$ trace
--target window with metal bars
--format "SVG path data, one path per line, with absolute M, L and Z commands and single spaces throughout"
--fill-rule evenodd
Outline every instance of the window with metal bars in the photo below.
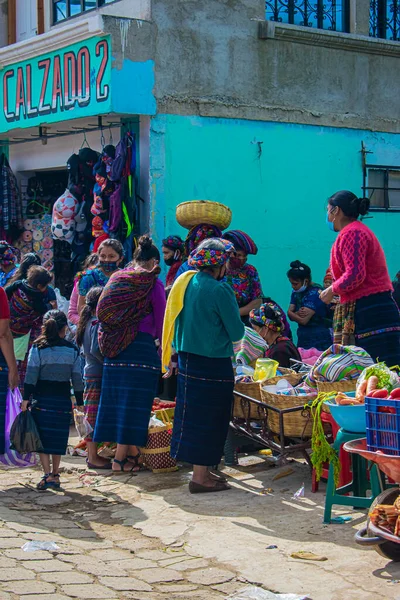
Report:
M 96 9 L 119 0 L 53 0 L 52 9 L 52 18 L 53 24 L 60 22 L 85 12 Z
M 373 37 L 386 39 L 396 41 L 400 41 L 400 0 L 370 0 L 370 36 Z
M 388 211 L 400 211 L 400 166 L 365 165 L 364 172 L 364 181 L 363 188 L 365 197 L 369 197 L 371 210 Z
M 266 19 L 278 22 L 296 25 L 348 33 L 350 30 L 350 0 L 266 0 Z

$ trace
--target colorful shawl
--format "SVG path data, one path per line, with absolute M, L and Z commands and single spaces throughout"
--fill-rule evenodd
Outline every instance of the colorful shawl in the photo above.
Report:
M 189 256 L 192 251 L 203 241 L 206 239 L 214 237 L 218 238 L 222 237 L 222 231 L 217 227 L 213 225 L 204 224 L 200 224 L 191 228 L 188 233 L 185 242 L 185 248 L 186 256 Z
M 164 374 L 168 371 L 172 356 L 173 348 L 172 349 L 176 320 L 183 308 L 184 304 L 184 299 L 187 287 L 194 276 L 198 272 L 194 271 L 187 271 L 179 276 L 174 284 L 168 297 L 164 319 L 162 339 L 162 370 Z
M 222 237 L 226 239 L 234 244 L 236 250 L 240 251 L 244 251 L 247 255 L 250 254 L 255 255 L 259 252 L 257 246 L 250 236 L 244 232 L 240 230 L 231 230 L 224 233 Z
M 245 327 L 245 332 L 244 337 L 240 341 L 233 344 L 236 364 L 249 365 L 258 359 L 264 357 L 266 352 L 268 349 L 268 345 L 262 337 L 252 329 L 248 327 Z
M 46 303 L 44 294 L 36 290 L 29 288 L 24 282 L 18 281 L 13 284 L 6 289 L 7 295 L 9 299 L 10 311 L 10 327 L 13 337 L 19 337 L 28 334 L 31 330 L 40 328 L 43 316 L 49 307 Z
M 99 335 L 99 345 L 102 355 L 110 358 L 114 358 L 131 344 L 137 335 L 138 327 L 143 318 L 152 312 L 149 302 L 149 296 L 153 288 L 160 270 L 158 266 L 151 271 L 129 266 L 124 269 L 118 271 L 111 276 L 106 285 L 100 298 L 97 308 L 97 316 L 100 322 Z
M 365 368 L 375 363 L 368 353 L 360 347 L 354 346 L 345 346 L 338 344 L 334 344 L 322 353 L 304 382 L 309 386 L 315 388 L 317 387 L 317 381 L 326 382 L 334 382 L 344 380 L 356 380 Z

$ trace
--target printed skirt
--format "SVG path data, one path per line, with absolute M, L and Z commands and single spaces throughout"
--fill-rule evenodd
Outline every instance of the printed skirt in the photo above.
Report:
M 189 353 L 181 352 L 178 359 L 178 387 L 171 450 L 171 457 L 196 465 L 211 466 L 219 464 L 223 451 L 229 428 L 233 397 L 234 379 L 231 358 L 210 358 Z
M 153 338 L 150 334 L 139 332 L 133 342 L 115 358 L 105 358 L 103 368 L 103 375 L 100 401 L 93 440 L 97 442 L 113 441 L 119 444 L 128 445 L 145 446 L 147 439 L 150 415 L 154 398 L 157 392 L 161 367 L 161 362 Z
M 69 396 L 41 395 L 32 401 L 31 413 L 35 421 L 45 454 L 64 455 L 67 449 L 72 409 L 71 398 Z
M 390 292 L 374 294 L 357 300 L 355 310 L 355 334 L 356 344 L 368 352 L 374 361 L 383 361 L 390 367 L 400 364 L 400 316 L 398 307 Z
M 94 377 L 92 378 L 85 378 L 85 385 L 83 398 L 84 400 L 84 408 L 87 422 L 89 423 L 93 430 L 95 429 L 101 393 L 102 381 L 102 377 Z M 92 441 L 93 432 L 85 438 L 88 441 Z M 101 440 L 105 442 L 109 440 Z
M 6 363 L 5 358 L 0 350 L 0 454 L 4 454 L 5 450 L 5 425 L 6 405 L 6 401 L 8 389 L 8 367 Z

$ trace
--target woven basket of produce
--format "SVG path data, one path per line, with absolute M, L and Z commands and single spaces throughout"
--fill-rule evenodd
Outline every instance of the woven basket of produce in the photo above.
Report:
M 313 421 L 310 410 L 304 409 L 289 413 L 283 414 L 283 430 L 285 437 L 300 437 L 304 438 L 311 437 L 312 431 Z M 290 396 L 270 393 L 262 389 L 261 392 L 263 402 L 280 410 L 297 407 L 303 407 L 311 401 L 315 399 L 315 395 Z M 272 410 L 268 410 L 268 427 L 273 433 L 280 434 L 280 413 Z
M 205 200 L 193 200 L 179 204 L 176 209 L 176 218 L 179 224 L 186 229 L 190 229 L 193 227 L 204 223 L 218 227 L 222 230 L 228 228 L 232 219 L 232 213 L 231 209 L 221 203 Z
M 278 376 L 271 378 L 263 382 L 264 386 L 272 385 L 276 385 L 281 379 L 285 379 L 288 383 L 294 387 L 300 383 L 303 378 L 303 374 L 298 373 L 291 369 L 279 367 L 279 371 L 283 374 Z
M 250 418 L 256 420 L 264 419 L 266 414 L 265 409 L 256 404 L 238 396 L 234 394 L 233 417 L 236 417 L 244 419 Z M 234 391 L 259 401 L 262 401 L 261 394 L 261 387 L 260 383 L 251 382 L 249 383 L 239 383 L 241 382 L 235 384 Z

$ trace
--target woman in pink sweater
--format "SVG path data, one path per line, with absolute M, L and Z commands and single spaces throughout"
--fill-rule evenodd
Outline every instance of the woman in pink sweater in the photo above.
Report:
M 350 191 L 339 191 L 328 200 L 327 224 L 329 228 L 339 234 L 332 248 L 330 266 L 334 283 L 321 293 L 321 299 L 328 304 L 332 302 L 335 296 L 341 299 L 335 311 L 334 326 L 334 342 L 339 343 L 349 343 L 353 338 L 356 344 L 366 350 L 374 360 L 385 361 L 389 367 L 400 363 L 400 319 L 399 310 L 392 296 L 393 288 L 389 275 L 384 252 L 378 240 L 372 231 L 357 219 L 367 214 L 370 202 L 365 198 L 359 198 Z

